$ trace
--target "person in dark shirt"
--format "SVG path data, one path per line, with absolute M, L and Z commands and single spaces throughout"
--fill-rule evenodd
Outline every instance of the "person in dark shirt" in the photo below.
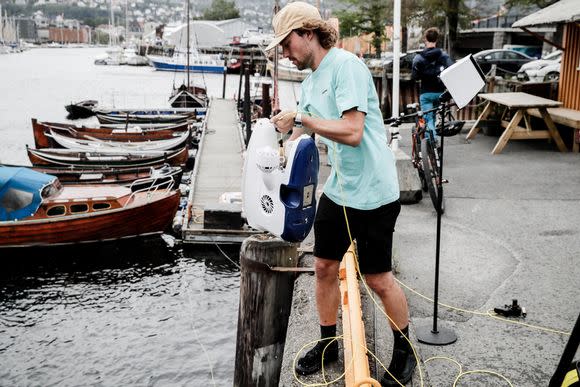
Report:
M 439 104 L 439 96 L 445 91 L 445 87 L 439 78 L 441 71 L 450 66 L 453 62 L 447 53 L 436 46 L 439 35 L 437 28 L 433 27 L 426 30 L 424 35 L 425 45 L 425 49 L 420 53 L 414 57 L 412 68 L 412 79 L 421 81 L 420 92 L 420 102 L 421 110 L 424 111 L 431 109 Z M 427 129 L 433 133 L 433 139 L 436 139 L 435 130 L 435 120 L 436 118 L 434 113 L 425 114 Z

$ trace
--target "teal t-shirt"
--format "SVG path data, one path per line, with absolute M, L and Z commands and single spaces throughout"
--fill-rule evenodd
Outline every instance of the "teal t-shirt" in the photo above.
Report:
M 304 80 L 301 87 L 299 110 L 305 115 L 327 119 L 340 119 L 344 112 L 353 108 L 365 113 L 364 130 L 361 143 L 355 147 L 339 143 L 322 137 L 322 141 L 328 146 L 328 160 L 332 167 L 324 188 L 324 193 L 337 204 L 363 210 L 374 209 L 397 200 L 399 196 L 399 187 L 394 157 L 387 143 L 386 133 L 377 95 L 370 72 L 365 64 L 353 54 L 338 48 L 332 48 L 320 63 L 319 67 Z

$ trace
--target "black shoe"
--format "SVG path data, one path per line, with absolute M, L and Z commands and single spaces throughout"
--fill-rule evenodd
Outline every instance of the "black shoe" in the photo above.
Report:
M 412 351 L 409 352 L 404 350 L 396 349 L 393 352 L 393 357 L 389 366 L 388 370 L 401 384 L 405 384 L 411 380 L 416 364 L 416 360 Z M 382 387 L 395 386 L 399 386 L 399 384 L 386 371 L 380 381 Z
M 322 355 L 324 350 L 324 362 L 325 366 L 332 362 L 335 362 L 338 358 L 338 343 L 335 341 L 330 343 L 327 347 L 328 341 L 320 341 L 300 359 L 298 360 L 295 368 L 297 373 L 301 375 L 309 375 L 318 372 L 322 367 Z

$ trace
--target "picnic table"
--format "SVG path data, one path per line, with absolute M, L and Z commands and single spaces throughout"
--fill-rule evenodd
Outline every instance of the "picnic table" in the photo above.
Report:
M 510 92 L 506 93 L 491 93 L 479 94 L 480 97 L 488 101 L 483 111 L 467 135 L 465 139 L 471 139 L 481 130 L 478 126 L 481 120 L 486 119 L 493 110 L 494 105 L 505 107 L 502 116 L 501 125 L 506 128 L 493 149 L 491 154 L 499 154 L 507 144 L 509 140 L 548 139 L 553 139 L 561 152 L 566 152 L 567 149 L 547 109 L 561 106 L 561 102 L 548 99 L 521 92 Z M 530 116 L 527 109 L 537 109 L 546 125 L 547 129 L 541 130 L 536 129 L 532 130 Z M 510 121 L 502 120 L 508 110 L 516 110 Z M 525 128 L 518 125 L 524 119 Z

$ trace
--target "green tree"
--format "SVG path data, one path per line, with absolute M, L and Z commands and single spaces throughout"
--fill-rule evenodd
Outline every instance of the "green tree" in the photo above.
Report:
M 511 8 L 515 6 L 530 6 L 534 5 L 540 8 L 543 8 L 553 4 L 559 0 L 508 0 L 504 3 L 507 8 Z
M 447 21 L 449 45 L 451 55 L 453 52 L 453 48 L 457 39 L 457 32 L 459 27 L 466 27 L 473 18 L 472 11 L 466 7 L 464 0 L 422 0 L 420 6 L 416 8 L 412 18 L 420 24 L 423 28 L 436 27 L 444 34 Z
M 204 11 L 203 16 L 204 20 L 224 20 L 236 18 L 240 17 L 239 11 L 236 7 L 234 1 L 222 0 L 213 0 L 211 6 Z
M 347 8 L 336 12 L 336 16 L 340 19 L 340 30 L 342 36 L 352 36 L 353 34 L 366 33 L 373 34 L 372 44 L 378 58 L 381 54 L 381 45 L 385 39 L 385 26 L 391 24 L 392 16 L 392 3 L 381 0 L 342 0 L 343 3 L 347 5 Z

